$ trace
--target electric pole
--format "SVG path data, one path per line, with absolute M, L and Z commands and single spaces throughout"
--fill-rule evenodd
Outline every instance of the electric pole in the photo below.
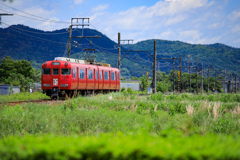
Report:
M 208 96 L 209 94 L 209 65 L 208 67 Z
M 180 94 L 182 91 L 182 86 L 181 75 L 182 65 L 181 60 L 182 62 L 182 55 L 180 53 Z
M 156 92 L 156 63 L 157 55 L 156 51 L 157 53 L 156 48 L 156 41 L 154 41 L 154 56 L 153 61 L 154 59 L 153 68 L 153 94 L 157 93 Z
M 118 36 L 118 69 L 120 70 L 121 54 L 121 42 L 120 44 L 121 40 L 120 41 L 121 37 L 119 36 L 121 36 L 119 31 Z
M 198 73 L 197 60 L 197 56 L 196 59 L 196 92 L 198 96 Z
M 203 62 L 201 68 L 202 69 L 201 74 L 201 94 L 203 94 Z
M 235 93 L 236 95 L 237 87 L 237 79 L 235 75 Z
M 0 25 L 2 25 L 1 18 L 1 16 L 13 16 L 13 14 L 4 13 L 0 13 Z
M 71 50 L 75 47 L 85 38 L 99 38 L 101 37 L 97 35 L 93 36 L 84 36 L 83 34 L 84 26 L 89 26 L 89 19 L 91 18 L 71 18 L 71 25 L 69 27 L 69 33 L 68 48 L 68 58 L 70 58 L 71 54 Z M 81 26 L 82 28 L 82 35 L 80 36 L 75 36 L 73 37 L 72 34 L 72 29 L 75 25 L 76 27 Z M 81 38 L 80 39 L 80 40 L 72 46 L 71 47 L 71 42 L 72 38 Z M 86 21 L 87 19 L 87 23 Z
M 189 93 L 191 93 L 191 70 L 190 63 L 192 62 L 189 62 Z
M 216 88 L 217 85 L 217 72 L 215 68 L 215 84 L 214 89 L 215 93 L 216 91 L 217 86 Z
M 72 25 L 70 25 L 69 28 L 69 34 L 68 47 L 68 58 L 70 58 L 71 52 L 71 44 L 72 30 Z
M 173 94 L 175 90 L 175 58 L 173 58 Z

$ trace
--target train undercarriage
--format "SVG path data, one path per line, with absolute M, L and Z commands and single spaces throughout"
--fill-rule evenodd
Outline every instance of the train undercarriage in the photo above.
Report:
M 61 90 L 57 88 L 53 88 L 50 90 L 43 90 L 43 93 L 47 93 L 45 94 L 50 97 L 50 98 L 54 100 L 65 99 L 73 98 L 79 96 L 86 96 L 93 95 L 101 93 L 102 94 L 106 94 L 112 92 L 117 92 L 120 90 Z

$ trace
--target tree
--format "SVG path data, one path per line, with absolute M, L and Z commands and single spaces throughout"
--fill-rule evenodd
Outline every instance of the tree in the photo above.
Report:
M 141 83 L 143 90 L 144 91 L 145 91 L 147 87 L 147 83 L 146 76 L 144 75 L 141 77 L 140 78 Z
M 29 84 L 35 81 L 36 82 L 40 82 L 41 75 L 41 71 L 40 70 L 36 70 L 31 66 L 31 62 L 30 62 L 26 60 L 17 60 L 15 61 L 8 56 L 7 57 L 0 60 L 1 64 L 0 65 L 0 83 L 15 85 L 20 86 L 22 92 L 28 89 L 29 88 Z

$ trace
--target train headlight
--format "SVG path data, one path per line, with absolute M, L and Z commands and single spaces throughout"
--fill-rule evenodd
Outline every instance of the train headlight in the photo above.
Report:
M 43 84 L 44 87 L 51 87 L 51 84 Z
M 69 64 L 66 62 L 65 65 L 66 66 Z
M 59 86 L 64 87 L 68 87 L 68 84 L 62 84 Z

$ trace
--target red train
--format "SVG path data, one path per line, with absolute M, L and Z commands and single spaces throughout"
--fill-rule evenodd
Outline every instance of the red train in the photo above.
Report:
M 42 87 L 43 93 L 45 93 L 53 99 L 57 99 L 61 97 L 66 97 L 66 98 L 78 95 L 84 95 L 98 93 L 106 93 L 114 91 L 114 92 L 119 91 L 120 87 L 120 73 L 117 68 L 113 68 L 108 64 L 101 63 L 93 64 L 89 64 L 89 62 L 83 60 L 79 60 L 70 58 L 61 57 L 57 57 L 52 61 L 48 61 L 42 64 Z

